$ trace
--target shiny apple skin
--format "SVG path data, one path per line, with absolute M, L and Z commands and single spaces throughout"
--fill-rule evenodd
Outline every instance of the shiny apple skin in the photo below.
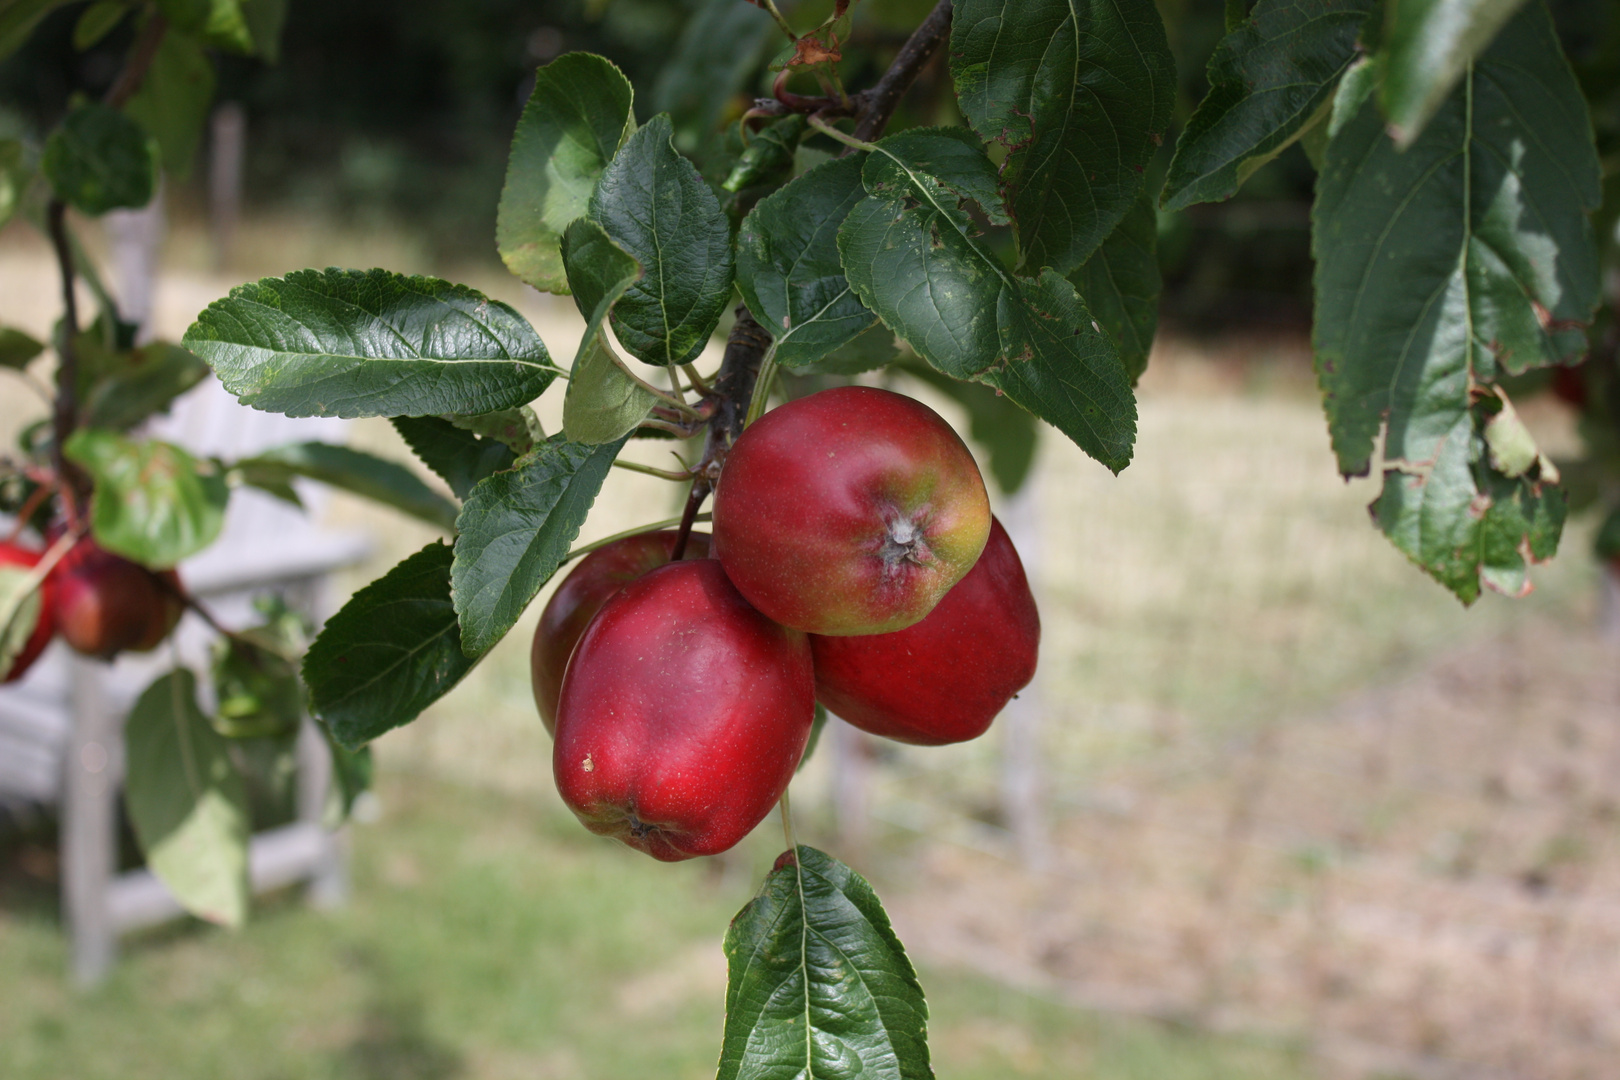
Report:
M 561 798 L 592 832 L 615 838 L 664 862 L 723 852 L 741 840 L 771 811 L 790 781 L 804 750 L 814 715 L 814 682 L 807 636 L 771 622 L 745 602 L 713 559 L 674 562 L 649 572 L 610 598 L 587 627 L 568 665 L 562 687 L 553 752 L 554 775 Z
M 977 560 L 989 534 L 990 509 L 982 477 L 964 442 L 937 413 L 913 399 L 878 388 L 851 386 L 827 390 L 785 404 L 765 414 L 739 438 L 727 457 L 714 500 L 713 551 L 742 595 L 765 615 L 784 625 L 821 635 L 870 634 L 895 631 L 920 621 Z
M 573 650 L 589 622 L 606 601 L 626 585 L 650 571 L 669 562 L 678 534 L 674 529 L 636 534 L 605 546 L 584 556 L 553 594 L 543 611 L 531 645 L 531 680 L 536 705 L 548 733 L 555 733 L 557 707 L 566 666 Z M 709 534 L 692 532 L 682 558 L 706 558 L 709 554 Z
M 107 658 L 126 651 L 147 651 L 157 646 L 171 631 L 183 612 L 178 576 L 171 570 L 159 574 L 102 548 L 87 536 L 77 542 L 53 569 L 49 578 L 54 582 L 57 631 L 70 646 L 82 654 Z
M 908 743 L 938 745 L 970 740 L 983 734 L 1011 698 L 1031 681 L 1036 669 L 1040 632 L 1039 616 L 1019 556 L 1000 522 L 993 519 L 989 541 L 977 564 L 920 623 L 894 633 L 853 637 L 811 637 L 819 701 L 831 712 L 864 731 Z
M 23 648 L 0 678 L 0 683 L 10 683 L 21 678 L 47 646 L 55 630 L 55 605 L 54 588 L 48 576 L 40 585 L 41 610 L 38 620 Z M 14 543 L 0 543 L 0 565 L 32 569 L 42 557 L 42 553 Z

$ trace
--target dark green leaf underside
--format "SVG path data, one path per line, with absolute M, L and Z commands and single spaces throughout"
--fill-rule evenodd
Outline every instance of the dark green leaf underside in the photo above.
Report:
M 1207 65 L 1210 89 L 1178 138 L 1162 201 L 1171 210 L 1230 197 L 1250 174 L 1294 141 L 1329 102 L 1340 77 L 1356 57 L 1356 37 L 1372 6 L 1371 0 L 1258 0 L 1246 22 L 1222 39 Z
M 1002 176 L 1020 247 L 1020 271 L 1033 274 L 1048 266 L 1064 274 L 1085 260 L 1129 209 L 1142 184 L 1142 173 L 1170 124 L 1176 86 L 1174 64 L 1160 17 L 1152 0 L 962 0 L 956 5 L 949 58 L 962 111 L 982 139 L 999 142 L 1009 150 Z
M 852 291 L 839 259 L 837 232 L 851 208 L 865 196 L 861 157 L 847 157 L 821 164 L 760 202 L 743 222 L 737 240 L 738 285 L 754 317 L 775 339 L 775 361 L 794 368 L 818 362 L 870 327 L 877 318 Z
M 454 555 L 452 547 L 435 541 L 356 593 L 344 607 L 329 620 L 306 654 L 302 670 L 315 713 L 323 719 L 337 741 L 352 751 L 389 730 L 404 725 L 453 688 L 475 664 L 461 649 L 460 633 L 451 596 L 450 570 Z

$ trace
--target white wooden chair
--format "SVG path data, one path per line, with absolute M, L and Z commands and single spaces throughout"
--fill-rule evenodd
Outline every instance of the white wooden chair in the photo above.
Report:
M 81 983 L 95 982 L 111 968 L 120 935 L 184 914 L 166 887 L 148 871 L 117 872 L 118 800 L 123 767 L 122 725 L 135 696 L 178 659 L 205 675 L 212 632 L 190 613 L 179 626 L 173 643 L 148 656 L 123 656 L 111 665 L 74 655 L 58 641 L 19 683 L 0 688 L 0 798 L 52 805 L 61 811 L 62 906 L 72 939 L 72 971 Z M 233 493 L 222 536 L 205 552 L 179 566 L 182 581 L 227 626 L 246 626 L 256 620 L 250 604 L 257 594 L 275 592 L 317 622 L 331 613 L 328 576 L 365 558 L 371 546 L 364 535 L 321 530 L 311 522 L 324 494 L 312 485 L 300 485 L 310 516 L 261 492 L 243 488 Z M 253 836 L 249 873 L 255 893 L 307 881 L 312 902 L 339 903 L 346 891 L 341 840 L 320 825 L 330 779 L 329 759 L 319 734 L 307 719 L 298 741 L 297 820 L 292 824 Z M 243 408 L 210 379 L 177 402 L 171 414 L 152 424 L 150 433 L 198 452 L 234 459 L 285 442 L 342 437 L 342 421 L 296 420 Z

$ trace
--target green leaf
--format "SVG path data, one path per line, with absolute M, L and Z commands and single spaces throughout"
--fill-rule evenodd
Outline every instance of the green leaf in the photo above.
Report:
M 188 911 L 201 918 L 234 928 L 246 920 L 250 892 L 248 877 L 249 806 L 246 785 L 229 758 L 226 741 L 214 731 L 197 704 L 195 675 L 182 667 L 158 679 L 143 692 L 130 713 L 125 730 L 127 761 L 124 804 L 149 867 Z
M 717 1080 L 751 1080 L 764 1077 L 870 1077 L 876 1080 L 933 1080 L 926 1038 L 928 1009 L 911 963 L 870 885 L 853 870 L 817 849 L 802 845 L 781 856 L 756 897 L 735 916 L 724 941 L 730 973 L 725 1030 Z
M 244 0 L 243 12 L 253 44 L 254 52 L 266 63 L 273 64 L 279 61 L 281 39 L 287 12 L 287 0 Z
M 1397 151 L 1360 79 L 1347 78 L 1334 111 L 1335 133 L 1318 186 L 1313 244 L 1316 261 L 1316 360 L 1338 467 L 1346 476 L 1366 474 L 1380 429 L 1384 429 L 1385 487 L 1377 519 L 1400 547 L 1466 601 L 1477 595 L 1479 573 L 1490 583 L 1512 581 L 1511 558 L 1487 555 L 1480 530 L 1542 521 L 1551 502 L 1537 501 L 1535 511 L 1489 510 L 1503 494 L 1500 483 L 1476 477 L 1471 465 L 1481 459 L 1469 406 L 1476 391 L 1503 375 L 1563 361 L 1586 350 L 1584 332 L 1599 296 L 1597 247 L 1585 212 L 1599 202 L 1599 170 L 1586 109 L 1544 9 L 1537 6 L 1519 15 L 1480 59 L 1408 150 Z
M 1491 468 L 1509 478 L 1522 477 L 1541 462 L 1541 455 L 1531 433 L 1509 400 L 1504 395 L 1501 409 L 1484 424 L 1483 436 L 1488 452 Z
M 318 481 L 388 506 L 448 532 L 454 529 L 457 507 L 427 486 L 417 475 L 401 465 L 346 446 L 316 441 L 275 446 L 231 466 L 256 486 L 287 481 L 296 476 Z
M 212 674 L 217 705 L 210 725 L 225 738 L 275 738 L 295 735 L 307 710 L 304 689 L 299 677 L 295 657 L 302 652 L 302 635 L 292 640 L 275 621 L 239 632 L 234 638 L 215 641 Z
M 163 168 L 175 179 L 182 180 L 189 176 L 196 147 L 210 111 L 215 89 L 215 76 L 212 62 L 197 39 L 176 33 L 164 35 L 141 87 L 125 106 L 125 112 L 140 123 L 159 144 Z
M 798 147 L 808 128 L 808 118 L 802 114 L 792 114 L 769 124 L 754 134 L 721 185 L 723 190 L 735 194 L 754 188 L 772 188 L 791 177 L 796 161 Z
M 853 206 L 865 197 L 861 157 L 852 156 L 823 163 L 759 202 L 743 222 L 737 240 L 737 284 L 755 319 L 775 338 L 775 360 L 788 368 L 817 363 L 871 327 L 877 318 L 852 291 L 840 261 L 837 243 L 838 230 Z
M 637 428 L 662 398 L 628 371 L 599 334 L 582 341 L 580 354 L 576 356 L 564 404 L 564 435 L 569 441 L 586 445 L 600 445 L 617 442 Z
M 797 374 L 823 374 L 850 376 L 874 370 L 892 363 L 899 356 L 894 333 L 880 321 L 875 321 L 871 327 L 815 364 L 797 368 Z
M 33 173 L 25 146 L 18 139 L 0 139 L 0 227 L 4 226 L 16 212 L 20 206 Z
M 167 568 L 206 548 L 219 535 L 230 491 L 222 471 L 215 462 L 199 461 L 177 446 L 156 440 L 133 441 L 109 430 L 79 429 L 64 446 L 67 456 L 86 470 L 95 484 L 91 502 L 91 524 L 94 537 L 103 548 L 155 569 Z
M 615 443 L 636 429 L 662 398 L 627 370 L 599 334 L 582 341 L 580 354 L 576 356 L 564 404 L 563 424 L 565 437 L 572 442 L 588 445 Z
M 1607 514 L 1593 539 L 1593 553 L 1598 559 L 1609 560 L 1620 554 L 1620 507 Z
M 518 456 L 528 452 L 538 442 L 544 440 L 545 434 L 532 407 L 527 404 L 518 407 L 479 414 L 449 414 L 444 417 L 457 427 L 479 436 L 500 441 Z
M 1475 434 L 1473 416 L 1464 415 L 1442 441 L 1433 464 L 1422 473 L 1387 468 L 1383 490 L 1372 508 L 1376 521 L 1398 548 L 1466 604 L 1476 600 L 1482 583 L 1511 597 L 1529 592 L 1528 563 L 1547 560 L 1555 553 L 1567 510 L 1563 491 L 1530 475 L 1509 478 L 1486 464 L 1483 440 Z
M 957 201 L 967 200 L 976 204 L 992 224 L 1007 225 L 1010 220 L 999 189 L 1000 180 L 997 168 L 986 155 L 985 148 L 971 132 L 961 127 L 913 128 L 883 140 L 884 153 L 870 159 L 864 167 L 865 176 L 879 188 L 890 182 L 905 184 L 917 173 L 950 191 Z
M 8 673 L 16 657 L 23 652 L 43 613 L 43 599 L 40 589 L 41 579 L 27 568 L 13 564 L 0 565 L 0 674 Z
M 1176 86 L 1174 63 L 1154 0 L 964 0 L 956 5 L 949 56 L 961 109 L 980 136 L 1008 148 L 1002 177 L 1019 241 L 1019 271 L 1033 275 L 1048 266 L 1063 274 L 1082 263 L 1124 217 L 1142 186 L 1142 173 L 1170 125 Z
M 155 145 L 141 126 L 127 115 L 102 104 L 81 105 L 69 113 L 47 139 L 42 160 L 43 170 L 58 197 L 88 215 L 95 217 L 114 209 L 144 207 L 151 199 L 155 189 L 158 162 Z
M 590 201 L 590 215 L 610 238 L 639 262 L 645 273 L 613 307 L 612 326 L 621 344 L 640 360 L 660 367 L 692 360 L 705 347 L 731 297 L 733 257 L 730 227 L 717 198 L 695 169 L 672 145 L 670 119 L 659 115 L 630 137 L 599 179 Z
M 693 150 L 714 131 L 722 111 L 745 86 L 758 67 L 763 52 L 775 29 L 769 14 L 754 5 L 723 0 L 704 0 L 687 20 L 660 72 L 651 94 L 651 112 L 670 114 L 682 149 Z
M 312 707 L 341 746 L 354 750 L 385 732 L 408 723 L 457 684 L 475 664 L 463 652 L 449 581 L 454 549 L 435 541 L 353 595 L 347 604 L 328 621 L 306 654 L 302 673 L 311 695 Z
M 255 41 L 245 9 L 251 5 L 254 0 L 210 0 L 209 15 L 203 30 L 204 36 L 210 44 L 218 48 L 245 55 L 251 55 L 255 50 Z
M 391 422 L 418 458 L 444 480 L 458 499 L 465 499 L 475 485 L 487 476 L 511 467 L 518 457 L 507 445 L 498 439 L 478 436 L 441 417 L 395 417 Z
M 1586 350 L 1582 326 L 1590 321 L 1599 293 L 1597 250 L 1585 213 L 1599 202 L 1599 169 L 1586 108 L 1541 7 L 1523 13 L 1477 65 L 1410 149 L 1401 153 L 1387 137 L 1376 108 L 1366 99 L 1333 137 L 1314 209 L 1313 249 L 1317 260 L 1315 350 L 1335 452 L 1344 475 L 1365 474 L 1380 426 L 1389 417 L 1384 458 L 1416 469 L 1433 460 L 1469 405 L 1469 385 L 1557 362 Z
M 122 0 L 98 0 L 84 9 L 75 25 L 72 38 L 74 48 L 81 52 L 90 48 L 102 39 L 121 22 L 130 9 Z
M 0 327 L 0 367 L 16 370 L 22 370 L 44 350 L 44 345 L 25 333 L 12 327 Z
M 1481 54 L 1525 0 L 1402 0 L 1386 4 L 1379 101 L 1388 119 L 1392 135 L 1402 147 L 1409 146 L 1442 105 L 1471 62 Z
M 1222 201 L 1236 192 L 1246 178 L 1292 143 L 1330 104 L 1339 79 L 1357 57 L 1357 36 L 1373 5 L 1372 0 L 1258 0 L 1250 17 L 1221 41 L 1208 61 L 1209 90 L 1179 137 L 1161 201 L 1169 209 L 1178 210 L 1199 202 Z
M 661 398 L 624 368 L 601 332 L 615 303 L 644 275 L 641 265 L 592 221 L 581 218 L 568 226 L 562 244 L 565 265 L 577 307 L 586 321 L 586 329 L 576 353 L 564 402 L 563 431 L 569 441 L 597 445 L 613 442 L 635 429 Z
M 1060 429 L 1080 447 L 1116 473 L 1129 462 L 1135 435 L 1135 402 L 1118 352 L 1069 283 L 1049 270 L 1034 282 L 1014 277 L 981 242 L 949 179 L 928 175 L 894 154 L 885 139 L 867 161 L 863 176 L 870 195 L 852 209 L 839 233 L 839 248 L 848 279 L 861 300 L 936 369 L 955 378 L 982 381 Z
M 1162 280 L 1157 253 L 1157 216 L 1151 196 L 1145 190 L 1133 208 L 1091 257 L 1068 277 L 1118 349 L 1128 379 L 1134 385 L 1146 368 L 1157 323 Z
M 526 404 L 546 390 L 558 371 L 532 327 L 515 310 L 472 289 L 433 278 L 409 277 L 384 271 L 307 270 L 240 286 L 202 312 L 183 338 L 183 345 L 211 364 L 225 387 L 247 405 L 292 416 L 376 416 L 485 413 Z
M 1038 428 L 1034 417 L 1008 398 L 986 385 L 952 379 L 921 363 L 901 362 L 899 369 L 948 395 L 967 410 L 970 423 L 970 438 L 988 453 L 991 474 L 1003 494 L 1011 495 L 1021 489 L 1030 474 L 1038 439 Z
M 490 476 L 471 492 L 456 523 L 459 531 L 452 574 L 455 609 L 461 621 L 461 644 L 468 657 L 481 656 L 513 626 L 529 603 L 560 566 L 587 515 L 624 440 L 601 446 L 586 446 L 555 436 L 519 460 L 511 470 Z
M 0 6 L 0 60 L 4 60 L 21 47 L 41 19 L 52 10 L 66 4 L 69 0 L 5 0 Z
M 199 383 L 210 374 L 207 365 L 185 349 L 165 342 L 154 342 L 125 353 L 106 353 L 106 365 L 90 383 L 83 395 L 83 422 L 92 427 L 126 430 L 169 408 L 173 400 Z
M 329 791 L 328 805 L 323 815 L 323 826 L 334 831 L 348 820 L 360 795 L 371 789 L 373 783 L 374 765 L 371 749 L 366 747 L 351 751 L 336 741 L 327 727 L 322 723 L 321 730 L 332 758 L 334 782 Z
M 635 128 L 632 87 L 620 70 L 604 58 L 586 53 L 567 53 L 536 72 L 536 83 L 515 130 L 497 216 L 497 247 L 510 272 L 534 287 L 559 294 L 568 290 L 559 244 L 566 225 L 585 214 L 593 188 L 603 169 Z
M 253 54 L 258 46 L 255 29 L 277 36 L 284 13 L 285 0 L 157 0 L 158 6 L 175 27 L 183 32 L 202 36 L 210 45 L 233 52 L 248 55 Z M 255 7 L 267 10 L 254 11 Z

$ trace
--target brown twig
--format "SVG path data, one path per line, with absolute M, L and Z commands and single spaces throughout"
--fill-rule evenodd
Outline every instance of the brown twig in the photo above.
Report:
M 79 469 L 66 459 L 64 447 L 78 423 L 77 391 L 78 365 L 76 342 L 78 327 L 73 253 L 65 222 L 66 205 L 60 198 L 52 198 L 47 211 L 48 230 L 59 265 L 63 298 L 63 316 L 56 345 L 58 357 L 57 386 L 52 422 L 52 460 L 63 496 L 63 509 L 71 529 L 77 533 L 80 514 L 79 499 L 88 489 L 88 480 Z
M 52 459 L 63 496 L 63 510 L 72 531 L 80 532 L 81 500 L 91 488 L 87 476 L 65 458 L 64 446 L 78 425 L 78 360 L 76 344 L 79 328 L 76 298 L 76 270 L 71 239 L 67 231 L 65 201 L 52 197 L 47 208 L 48 230 L 58 263 L 62 283 L 63 315 L 57 346 L 58 361 L 57 382 L 52 421 L 53 438 Z M 139 89 L 150 70 L 169 24 L 162 13 L 154 11 L 143 25 L 120 74 L 102 100 L 107 107 L 121 108 Z
M 132 46 L 123 69 L 103 99 L 104 104 L 113 108 L 121 108 L 137 92 L 144 81 L 169 26 L 168 21 L 162 13 L 154 11 L 144 24 Z
M 953 9 L 952 0 L 939 0 L 934 9 L 912 34 L 877 84 L 861 94 L 859 117 L 854 133 L 857 138 L 868 142 L 876 140 L 881 134 L 908 88 L 950 33 Z

